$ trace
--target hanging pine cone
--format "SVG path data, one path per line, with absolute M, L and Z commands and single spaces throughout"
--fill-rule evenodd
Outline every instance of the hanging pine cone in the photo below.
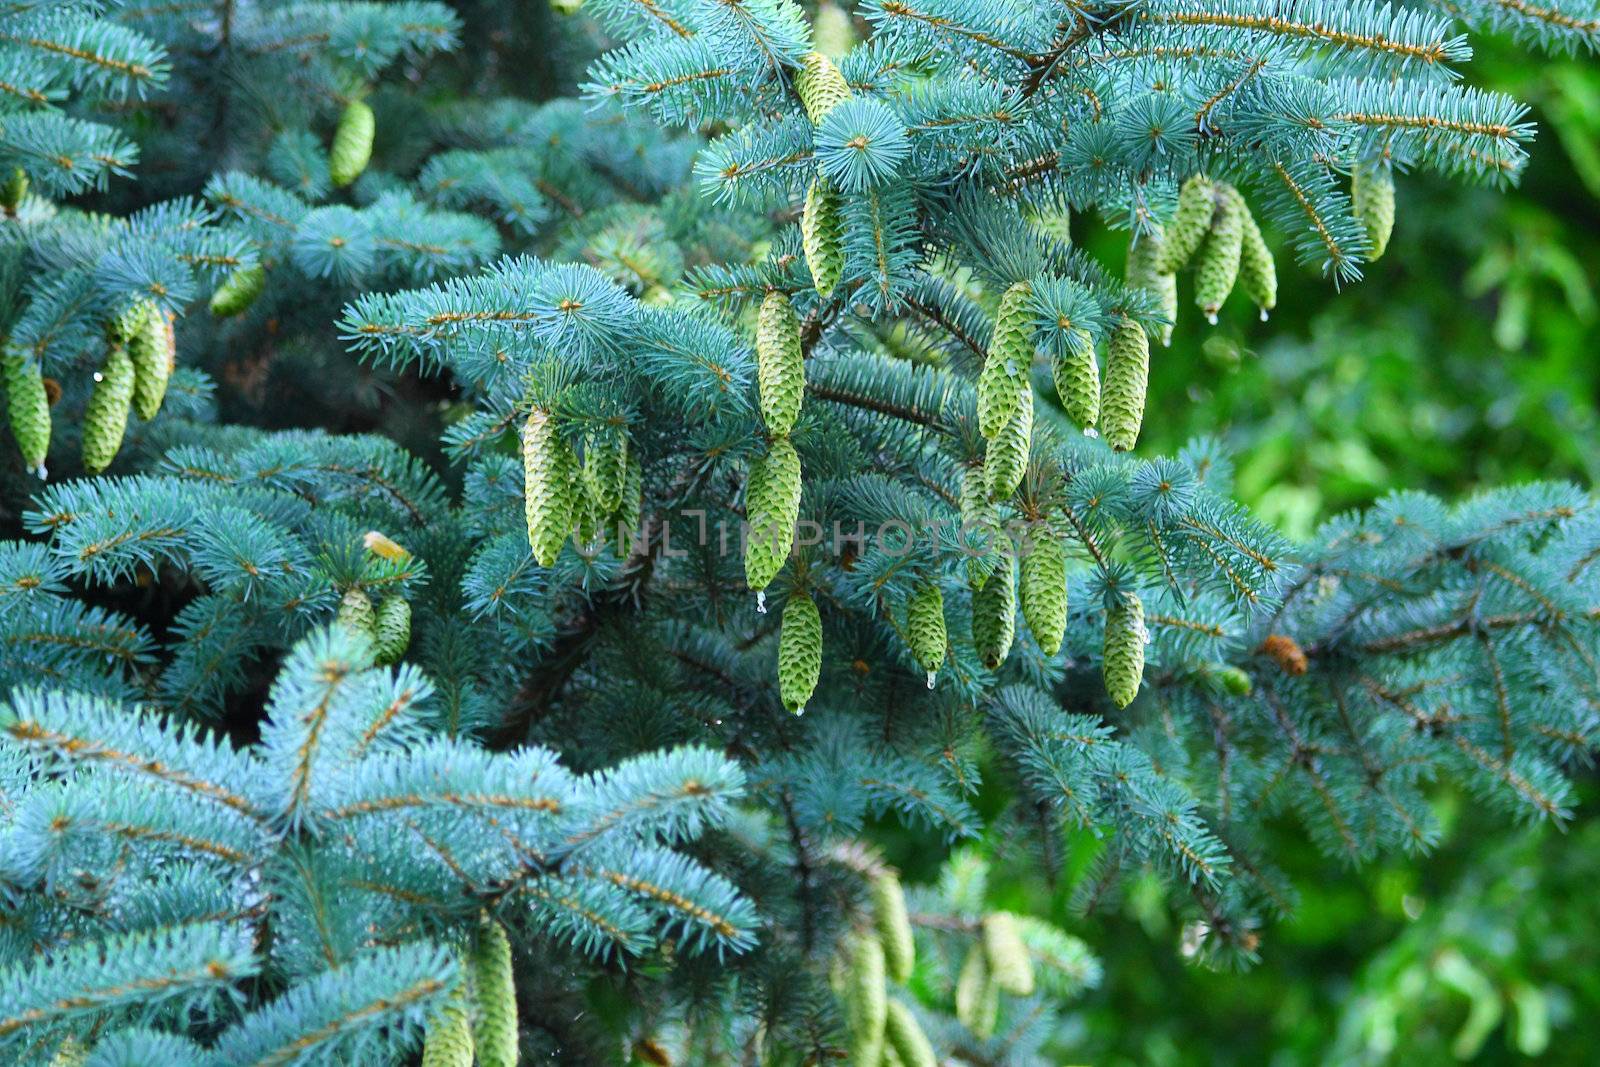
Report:
M 981 944 L 973 944 L 968 951 L 958 976 L 955 993 L 956 1016 L 959 1022 L 980 1039 L 986 1040 L 993 1035 L 998 1019 L 998 990 L 989 973 L 986 954 Z
M 427 1023 L 421 1067 L 472 1067 L 474 1056 L 471 1015 L 470 973 L 464 965 L 460 979 L 437 1012 Z
M 1278 282 L 1274 256 L 1266 243 L 1258 222 L 1240 198 L 1244 221 L 1239 280 L 1247 296 L 1259 307 L 1261 318 L 1264 322 L 1276 305 Z
M 147 421 L 155 417 L 164 398 L 174 365 L 171 322 L 166 312 L 153 302 L 143 301 L 137 308 L 127 348 L 135 373 L 132 406 L 141 419 Z
M 1176 213 L 1165 229 L 1162 245 L 1154 260 L 1154 268 L 1158 274 L 1174 275 L 1187 264 L 1201 246 L 1211 228 L 1216 209 L 1215 187 L 1207 177 L 1196 174 L 1181 187 Z
M 599 432 L 591 431 L 585 437 L 581 474 L 585 491 L 602 516 L 614 513 L 621 506 L 625 485 L 628 460 L 628 439 L 626 433 L 618 427 Z
M 360 588 L 351 588 L 343 594 L 335 618 L 335 622 L 353 633 L 361 635 L 370 642 L 376 642 L 376 613 L 369 596 Z
M 1001 990 L 1016 996 L 1024 997 L 1032 995 L 1034 988 L 1034 975 L 1031 960 L 1014 916 L 1006 911 L 987 914 L 982 921 L 983 944 L 991 979 Z
M 1134 319 L 1123 317 L 1114 326 L 1108 343 L 1106 374 L 1103 386 L 1101 407 L 1102 433 L 1107 444 L 1116 451 L 1132 451 L 1136 444 L 1142 424 L 1146 400 L 1149 363 L 1149 340 L 1144 328 Z
M 862 936 L 853 939 L 847 979 L 846 1009 L 851 1041 L 851 1064 L 877 1064 L 884 1044 L 887 1007 L 885 983 L 886 967 L 883 948 L 875 938 Z
M 232 272 L 214 292 L 209 305 L 212 314 L 219 318 L 232 317 L 241 314 L 254 304 L 264 289 L 266 280 L 266 273 L 263 267 L 257 265 L 240 268 Z
M 775 436 L 786 436 L 793 429 L 801 409 L 805 385 L 799 321 L 786 294 L 774 290 L 766 295 L 760 308 L 756 340 L 758 380 L 762 416 L 769 432 Z
M 989 497 L 988 477 L 984 466 L 980 464 L 966 468 L 963 474 L 959 500 L 961 528 L 961 542 L 967 552 L 966 567 L 969 587 L 974 593 L 981 589 L 994 569 L 996 556 L 993 550 L 994 533 L 999 527 L 999 518 Z
M 1195 302 L 1210 323 L 1215 324 L 1220 310 L 1235 285 L 1239 272 L 1244 231 L 1244 208 L 1242 197 L 1230 188 L 1224 191 L 1223 201 L 1212 230 L 1199 253 L 1195 278 Z
M 884 870 L 871 880 L 871 895 L 875 928 L 884 951 L 886 974 L 891 981 L 903 984 L 910 978 L 915 962 L 915 942 L 907 911 L 903 889 L 899 880 L 892 871 Z
M 370 161 L 375 133 L 375 115 L 370 106 L 362 100 L 352 100 L 346 107 L 336 128 L 329 155 L 329 173 L 335 187 L 347 186 L 354 182 L 365 170 Z
M 1105 628 L 1103 655 L 1103 677 L 1107 692 L 1116 706 L 1122 709 L 1131 704 L 1137 695 L 1142 681 L 1147 633 L 1142 602 L 1135 593 L 1118 594 L 1115 605 L 1108 610 Z
M 806 261 L 812 276 L 814 286 L 820 296 L 826 297 L 835 289 L 842 275 L 844 264 L 843 238 L 844 222 L 840 195 L 820 176 L 813 180 L 808 190 L 801 219 L 802 245 Z
M 977 408 L 980 431 L 985 438 L 994 439 L 1014 417 L 1021 394 L 1030 390 L 1030 370 L 1033 356 L 1032 289 L 1027 282 L 1019 282 L 1007 289 L 1000 301 L 990 345 L 977 384 Z
M 971 627 L 974 646 L 985 665 L 992 670 L 997 669 L 1007 658 L 1015 637 L 1016 587 L 1009 539 L 1001 532 L 996 538 L 996 548 L 1001 554 L 996 567 L 983 588 L 973 595 Z
M 518 1014 L 510 943 L 504 928 L 495 920 L 485 915 L 481 921 L 470 959 L 476 1005 L 473 1022 L 473 1042 L 480 1067 L 515 1067 L 518 1059 Z
M 1030 530 L 1030 541 L 1021 556 L 1019 594 L 1021 610 L 1039 648 L 1047 656 L 1054 656 L 1061 646 L 1064 636 L 1068 610 L 1066 545 L 1063 538 L 1047 524 L 1039 523 Z
M 802 714 L 817 685 L 822 661 L 823 637 L 819 610 L 810 596 L 803 593 L 796 593 L 788 600 L 781 619 L 778 652 L 778 673 L 780 696 L 785 709 L 795 714 Z
M 1054 383 L 1066 413 L 1089 435 L 1093 436 L 1099 417 L 1100 389 L 1100 373 L 1092 335 L 1086 330 L 1075 326 L 1070 332 L 1066 351 L 1058 354 L 1052 368 Z
M 1125 273 L 1126 284 L 1157 294 L 1162 312 L 1167 322 L 1161 329 L 1160 339 L 1164 346 L 1170 346 L 1179 309 L 1178 289 L 1176 275 L 1159 273 L 1155 265 L 1159 258 L 1163 240 L 1161 232 L 1136 237 L 1130 245 Z
M 938 1061 L 931 1044 L 910 1009 L 900 1000 L 894 999 L 887 1002 L 885 1035 L 888 1046 L 893 1049 L 902 1067 L 937 1067 Z
M 773 441 L 767 455 L 752 463 L 746 489 L 746 513 L 748 528 L 744 558 L 748 587 L 760 594 L 781 569 L 793 546 L 802 490 L 801 460 L 787 437 L 779 437 Z M 764 596 L 758 596 L 758 608 L 764 611 Z
M 607 535 L 613 539 L 613 550 L 619 559 L 626 560 L 630 556 L 634 541 L 638 538 L 643 517 L 642 468 L 637 459 L 630 454 L 626 463 L 621 501 L 618 508 L 608 519 Z
M 6 215 L 14 217 L 27 194 L 29 186 L 28 174 L 20 167 L 15 167 L 5 181 L 0 184 L 0 208 Z
M 907 612 L 907 636 L 914 657 L 927 675 L 930 689 L 946 657 L 947 635 L 942 592 L 936 583 L 929 581 L 920 585 L 909 601 Z
M 389 665 L 399 662 L 408 648 L 411 635 L 411 606 L 401 594 L 392 592 L 383 597 L 376 609 L 374 623 L 374 662 L 379 665 Z
M 1351 173 L 1351 194 L 1354 214 L 1366 230 L 1370 246 L 1369 261 L 1375 261 L 1383 256 L 1391 238 L 1396 216 L 1396 191 L 1392 169 L 1386 162 L 1359 164 Z
M 51 419 L 49 402 L 39 362 L 12 350 L 7 350 L 0 365 L 4 373 L 9 423 L 27 469 L 43 479 L 51 432 Z
M 554 565 L 573 523 L 576 503 L 573 482 L 573 464 L 568 446 L 559 434 L 553 414 L 537 407 L 530 414 L 521 437 L 524 471 L 525 514 L 530 544 L 535 560 L 543 567 Z
M 83 463 L 87 473 L 96 474 L 106 469 L 119 451 L 125 434 L 130 405 L 133 397 L 135 377 L 133 365 L 125 349 L 120 344 L 113 344 L 100 371 L 83 416 Z
M 997 502 L 1011 496 L 1021 483 L 1026 471 L 1031 444 L 1034 413 L 1034 403 L 1031 388 L 1025 387 L 1019 398 L 1019 403 L 1010 421 L 988 446 L 984 467 L 988 480 L 989 496 Z
M 803 57 L 801 70 L 795 75 L 794 86 L 806 112 L 813 124 L 819 123 L 836 106 L 851 97 L 849 85 L 833 62 L 819 52 L 810 52 Z

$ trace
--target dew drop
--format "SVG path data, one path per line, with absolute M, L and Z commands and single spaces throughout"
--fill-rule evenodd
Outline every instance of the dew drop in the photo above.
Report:
M 928 671 L 926 674 L 926 682 L 928 690 L 934 690 L 936 683 L 936 671 Z
M 35 472 L 38 478 L 42 481 L 47 480 L 48 474 L 45 464 L 41 462 Z
M 1268 310 L 1264 308 L 1260 309 L 1259 317 L 1261 322 L 1268 322 L 1270 317 Z
M 802 705 L 795 709 L 793 713 L 796 717 L 803 716 L 806 711 L 806 705 Z
M 761 614 L 767 614 L 765 591 L 757 591 L 756 598 L 757 612 Z
M 1218 314 L 1215 312 L 1208 312 L 1206 316 L 1209 324 L 1214 326 L 1218 324 L 1219 320 Z
M 103 374 L 101 372 L 95 371 L 92 376 L 93 380 L 97 383 L 104 380 Z
M 1092 427 L 1083 428 L 1083 436 L 1091 438 L 1098 438 L 1099 436 L 1098 431 Z

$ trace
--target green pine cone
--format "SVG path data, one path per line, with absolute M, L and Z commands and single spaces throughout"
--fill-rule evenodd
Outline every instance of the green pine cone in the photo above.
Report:
M 618 427 L 606 432 L 586 434 L 581 472 L 583 485 L 587 495 L 601 515 L 613 514 L 622 505 L 628 461 L 628 439 L 626 433 Z
M 549 567 L 555 563 L 573 523 L 576 503 L 574 492 L 570 448 L 559 435 L 553 414 L 536 407 L 530 414 L 521 437 L 524 468 L 525 514 L 530 544 L 535 560 L 542 566 Z
M 26 467 L 43 478 L 51 433 L 51 418 L 49 402 L 39 362 L 9 349 L 0 363 L 6 388 L 8 420 Z
M 439 1010 L 427 1023 L 421 1067 L 473 1067 L 474 1051 L 471 1017 L 470 973 L 464 967 L 461 979 Z
M 893 1049 L 903 1067 L 937 1067 L 938 1061 L 931 1044 L 910 1009 L 897 998 L 887 1002 L 885 1035 L 889 1046 Z
M 1212 231 L 1199 252 L 1195 278 L 1195 303 L 1212 324 L 1216 324 L 1219 311 L 1232 291 L 1239 274 L 1243 243 L 1245 206 L 1239 194 L 1230 188 L 1224 191 L 1223 202 Z
M 1021 282 L 1013 285 L 1002 295 L 989 348 L 977 384 L 977 407 L 980 431 L 984 437 L 991 440 L 1000 434 L 1015 414 L 1021 393 L 1030 388 L 1030 372 L 1033 354 L 1033 335 L 1031 303 L 1032 289 L 1028 283 Z
M 134 391 L 135 373 L 133 365 L 125 349 L 120 345 L 113 344 L 100 371 L 83 416 L 83 463 L 87 473 L 96 474 L 106 469 L 119 451 L 125 433 L 129 410 Z
M 473 1041 L 480 1067 L 515 1067 L 518 1060 L 518 1017 L 510 942 L 504 929 L 497 921 L 485 916 L 480 923 L 478 935 L 471 954 L 472 987 L 476 1000 L 476 1011 L 473 1017 Z
M 959 1022 L 980 1039 L 987 1040 L 994 1032 L 998 1016 L 998 989 L 990 977 L 986 955 L 981 945 L 975 944 L 969 948 L 958 977 L 955 993 L 956 1016 Z
M 927 674 L 929 687 L 933 685 L 937 672 L 946 660 L 947 634 L 942 591 L 936 583 L 930 581 L 921 584 L 910 599 L 907 610 L 907 636 L 913 656 Z
M 1143 604 L 1136 594 L 1121 595 L 1116 606 L 1107 612 L 1103 653 L 1103 678 L 1107 692 L 1118 708 L 1126 708 L 1137 696 L 1142 681 L 1147 634 Z
M 822 661 L 823 639 L 820 614 L 813 598 L 803 593 L 795 593 L 787 602 L 781 618 L 778 652 L 778 675 L 780 696 L 785 709 L 795 714 L 802 714 L 817 685 Z
M 1019 600 L 1023 615 L 1036 642 L 1045 655 L 1054 656 L 1061 646 L 1064 636 L 1068 610 L 1066 545 L 1063 538 L 1046 524 L 1042 523 L 1033 527 L 1030 533 L 1030 542 L 1020 560 Z
M 801 408 L 805 385 L 799 321 L 786 294 L 774 291 L 768 293 L 760 308 L 756 338 L 758 381 L 762 416 L 769 432 L 775 436 L 786 436 L 794 427 Z
M 988 479 L 986 469 L 980 464 L 966 468 L 963 475 L 959 499 L 961 530 L 961 542 L 967 554 L 966 566 L 969 588 L 974 592 L 980 590 L 995 567 L 996 555 L 993 549 L 994 533 L 999 527 L 999 518 L 988 495 Z
M 773 439 L 769 452 L 752 464 L 746 486 L 746 514 L 748 529 L 744 558 L 748 587 L 759 593 L 776 577 L 792 549 L 802 492 L 802 473 L 799 457 L 788 437 Z
M 375 609 L 368 595 L 360 588 L 351 588 L 344 593 L 336 613 L 336 623 L 355 633 L 360 634 L 375 644 L 377 637 Z
M 612 539 L 613 550 L 619 559 L 626 560 L 631 553 L 633 542 L 638 536 L 643 517 L 642 468 L 637 459 L 630 454 L 625 467 L 623 488 L 619 507 L 608 519 L 607 536 Z
M 329 152 L 329 173 L 335 187 L 348 186 L 358 178 L 370 162 L 375 132 L 375 115 L 370 106 L 362 100 L 352 100 L 345 109 L 338 123 Z
M 1351 194 L 1354 213 L 1366 230 L 1370 244 L 1369 261 L 1375 261 L 1384 255 L 1392 235 L 1396 213 L 1396 192 L 1392 169 L 1385 163 L 1359 165 L 1351 173 Z
M 819 123 L 827 113 L 851 96 L 849 85 L 833 62 L 819 52 L 810 52 L 803 57 L 801 70 L 795 75 L 794 85 L 808 116 L 813 123 Z
M 887 1011 L 885 955 L 877 938 L 862 936 L 853 939 L 847 979 L 846 1013 L 851 1039 L 851 1064 L 877 1064 L 884 1042 Z
M 1142 325 L 1130 318 L 1123 318 L 1115 325 L 1108 343 L 1106 373 L 1102 389 L 1101 412 L 1101 430 L 1107 444 L 1117 452 L 1132 451 L 1138 440 L 1145 408 L 1149 365 L 1149 339 Z
M 1215 189 L 1212 182 L 1204 175 L 1191 176 L 1181 189 L 1175 215 L 1165 229 L 1163 244 L 1154 259 L 1154 268 L 1158 274 L 1174 274 L 1185 266 L 1199 249 L 1211 227 L 1216 210 Z
M 805 258 L 818 294 L 825 297 L 833 291 L 842 276 L 844 264 L 843 240 L 844 222 L 840 195 L 820 176 L 813 181 L 808 189 L 801 221 L 802 243 Z
M 1161 329 L 1161 341 L 1164 346 L 1170 346 L 1179 309 L 1178 289 L 1176 274 L 1161 274 L 1155 267 L 1163 241 L 1162 235 L 1156 233 L 1137 239 L 1130 245 L 1125 276 L 1128 285 L 1152 292 L 1158 296 L 1163 314 L 1168 321 Z
M 1006 499 L 1016 491 L 1025 474 L 1029 457 L 1034 416 L 1034 402 L 1031 387 L 1025 383 L 1019 396 L 1020 402 L 1013 417 L 1003 429 L 990 443 L 986 453 L 984 469 L 987 475 L 990 498 L 995 501 Z
M 1216 669 L 1216 674 L 1226 692 L 1232 695 L 1241 697 L 1250 695 L 1253 690 L 1253 680 L 1249 674 L 1237 666 L 1226 665 Z
M 1276 305 L 1278 282 L 1274 255 L 1265 242 L 1260 226 L 1241 198 L 1244 225 L 1242 242 L 1239 281 L 1247 296 L 1259 307 L 1263 322 Z
M 147 421 L 155 417 L 164 398 L 174 365 L 172 324 L 166 312 L 152 302 L 146 301 L 141 303 L 136 324 L 128 341 L 128 352 L 135 371 L 135 379 L 132 406 L 141 419 Z
M 998 668 L 1007 658 L 1015 637 L 1015 615 L 1017 603 L 1016 583 L 1009 540 L 1004 533 L 996 536 L 996 550 L 1000 553 L 996 567 L 982 588 L 973 595 L 971 628 L 974 646 L 985 665 L 992 670 Z
M 982 921 L 983 942 L 991 979 L 999 989 L 1016 996 L 1031 996 L 1034 989 L 1034 976 L 1032 964 L 1015 917 L 1008 912 L 1001 911 L 987 914 Z
M 16 167 L 0 187 L 0 207 L 7 215 L 14 216 L 28 192 L 29 180 L 27 173 L 20 167 Z
M 1071 342 L 1068 352 L 1058 355 L 1053 366 L 1053 380 L 1066 412 L 1088 435 L 1093 436 L 1099 417 L 1100 387 L 1100 372 L 1092 335 L 1082 328 L 1074 328 L 1071 333 Z
M 240 315 L 253 305 L 265 288 L 266 270 L 258 265 L 238 269 L 231 273 L 213 293 L 209 305 L 212 314 L 220 319 Z
M 389 593 L 380 602 L 376 610 L 374 626 L 374 662 L 379 665 L 389 665 L 399 662 L 408 648 L 411 635 L 411 608 L 407 600 L 399 593 Z
M 903 985 L 910 978 L 915 962 L 915 942 L 908 916 L 904 894 L 900 881 L 894 874 L 886 870 L 873 878 L 871 885 L 871 894 L 875 927 L 884 952 L 886 972 L 890 980 Z

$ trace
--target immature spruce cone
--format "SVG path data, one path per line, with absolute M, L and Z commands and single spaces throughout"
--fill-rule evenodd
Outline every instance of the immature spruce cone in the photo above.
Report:
M 1162 245 L 1154 260 L 1156 273 L 1172 275 L 1185 266 L 1200 247 L 1211 227 L 1216 206 L 1214 185 L 1204 175 L 1194 175 L 1182 186 L 1175 216 L 1166 228 Z
M 505 930 L 497 921 L 485 916 L 481 922 L 470 960 L 476 1004 L 473 1025 L 473 1040 L 480 1067 L 515 1067 L 518 1059 L 518 1014 L 510 943 Z
M 1120 596 L 1115 607 L 1108 611 L 1105 629 L 1103 655 L 1103 677 L 1107 692 L 1118 708 L 1127 707 L 1136 698 L 1142 681 L 1147 635 L 1143 604 L 1136 594 L 1127 593 Z
M 787 436 L 796 422 L 801 408 L 805 385 L 799 321 L 786 294 L 774 291 L 767 294 L 760 308 L 756 342 L 761 413 L 768 430 L 773 436 Z
M 1066 625 L 1068 607 L 1066 550 L 1063 538 L 1046 524 L 1041 523 L 1031 529 L 1029 543 L 1020 559 L 1021 579 L 1019 589 L 1021 610 L 1037 644 L 1045 655 L 1052 656 L 1060 649 Z
M 474 1055 L 471 1015 L 470 977 L 464 967 L 461 979 L 435 1015 L 427 1023 L 421 1067 L 472 1067 Z
M 106 469 L 119 451 L 125 434 L 129 409 L 134 392 L 135 374 L 133 365 L 125 349 L 120 344 L 113 344 L 100 371 L 83 416 L 83 464 L 88 473 L 95 474 Z
M 821 53 L 811 52 L 802 58 L 802 68 L 795 76 L 794 85 L 808 116 L 813 123 L 820 123 L 830 110 L 850 97 L 849 85 L 833 62 Z
M 127 347 L 135 373 L 132 406 L 141 419 L 147 421 L 155 417 L 164 398 L 174 364 L 173 337 L 169 315 L 153 302 L 145 301 L 138 306 Z
M 533 557 L 542 566 L 548 567 L 554 564 L 569 533 L 575 516 L 574 465 L 569 448 L 558 432 L 554 415 L 536 407 L 530 414 L 522 433 L 522 448 L 524 471 L 525 516 Z
M 901 883 L 893 873 L 885 871 L 872 878 L 871 893 L 876 930 L 884 951 L 887 975 L 892 981 L 903 984 L 910 978 L 915 962 L 915 943 Z
M 1259 223 L 1245 206 L 1244 211 L 1244 224 L 1239 281 L 1247 296 L 1259 307 L 1263 321 L 1276 306 L 1278 282 L 1274 256 L 1266 244 Z
M 746 513 L 748 528 L 744 559 L 748 587 L 757 592 L 764 590 L 782 568 L 793 546 L 802 490 L 801 460 L 787 437 L 779 437 L 772 442 L 769 452 L 751 465 L 746 488 Z
M 1213 229 L 1200 250 L 1195 277 L 1195 302 L 1210 322 L 1215 323 L 1219 312 L 1237 281 L 1242 253 L 1245 208 L 1242 198 L 1235 190 L 1226 189 Z
M 1014 916 L 1006 911 L 989 913 L 982 921 L 983 942 L 989 970 L 992 979 L 1001 990 L 1016 996 L 1030 996 L 1034 989 L 1034 975 L 1030 957 Z
M 370 106 L 363 101 L 355 100 L 348 104 L 338 123 L 329 153 L 329 172 L 335 187 L 344 187 L 354 182 L 366 168 L 370 161 L 375 132 L 375 116 Z
M 927 674 L 931 688 L 935 675 L 945 661 L 947 637 L 942 591 L 936 583 L 929 581 L 919 586 L 909 602 L 907 612 L 907 633 L 911 650 L 918 663 Z
M 1008 656 L 1015 637 L 1016 586 L 1009 539 L 1002 533 L 997 535 L 997 551 L 1001 552 L 997 566 L 983 587 L 972 598 L 972 634 L 975 648 L 985 665 L 992 670 L 998 668 Z
M 1362 164 L 1353 170 L 1351 192 L 1354 214 L 1366 229 L 1370 245 L 1369 260 L 1375 261 L 1383 256 L 1391 238 L 1396 216 L 1396 191 L 1392 170 L 1386 163 Z
M 411 608 L 407 600 L 398 593 L 388 593 L 380 602 L 376 610 L 374 622 L 374 662 L 379 665 L 390 665 L 400 661 L 409 646 L 411 634 Z
M 811 597 L 803 593 L 795 593 L 787 602 L 781 619 L 778 653 L 778 675 L 781 700 L 787 711 L 802 714 L 818 682 L 822 660 L 823 638 L 819 611 Z
M 808 190 L 801 219 L 802 247 L 814 286 L 820 296 L 826 297 L 835 289 L 842 275 L 844 264 L 843 238 L 844 222 L 840 196 L 822 176 L 813 180 Z
M 253 305 L 265 287 L 266 273 L 263 267 L 258 265 L 238 269 L 231 273 L 214 292 L 209 303 L 212 314 L 220 319 L 240 315 Z
M 1066 412 L 1085 432 L 1092 435 L 1099 420 L 1100 406 L 1100 374 L 1092 334 L 1081 328 L 1074 328 L 1065 352 L 1058 353 L 1052 368 L 1053 380 Z
M 1032 290 L 1028 283 L 1022 282 L 1013 285 L 1002 295 L 988 352 L 977 382 L 977 408 L 980 431 L 985 438 L 994 439 L 1013 418 L 1022 393 L 1030 391 L 1030 371 L 1033 354 L 1031 307 Z
M 1101 416 L 1101 430 L 1106 443 L 1116 451 L 1132 451 L 1136 444 L 1142 424 L 1146 400 L 1149 363 L 1149 342 L 1144 328 L 1132 318 L 1121 318 L 1113 330 L 1108 344 L 1106 374 L 1102 389 Z
M 1012 418 L 988 446 L 984 467 L 988 480 L 989 493 L 992 500 L 999 501 L 1010 497 L 1021 483 L 1026 471 L 1030 451 L 1034 416 L 1034 403 L 1031 388 L 1025 385 Z
M 48 398 L 39 362 L 9 349 L 0 359 L 0 369 L 4 372 L 9 423 L 27 469 L 44 476 L 51 431 L 51 418 Z

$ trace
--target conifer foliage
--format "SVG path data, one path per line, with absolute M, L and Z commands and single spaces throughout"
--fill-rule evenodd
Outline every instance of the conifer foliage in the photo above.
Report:
M 1594 5 L 1233 0 L 867 0 L 848 12 L 781 1 L 591 0 L 539 30 L 575 53 L 603 40 L 578 99 L 519 100 L 516 73 L 477 60 L 473 41 L 501 40 L 538 5 L 292 1 L 183 4 L 24 1 L 0 6 L 0 367 L 8 432 L 0 590 L 0 1056 L 9 1062 L 509 1065 L 518 1062 L 1036 1064 L 1061 1037 L 1061 1005 L 1099 977 L 1083 940 L 988 900 L 977 790 L 998 780 L 1009 833 L 1091 829 L 1102 843 L 1078 901 L 1090 917 L 1133 872 L 1158 875 L 1201 963 L 1248 963 L 1292 900 L 1261 828 L 1285 816 L 1350 864 L 1434 841 L 1426 784 L 1449 775 L 1513 817 L 1572 818 L 1567 770 L 1597 743 L 1600 511 L 1572 485 L 1506 487 L 1458 504 L 1400 492 L 1293 545 L 1232 501 L 1230 458 L 1207 438 L 1168 458 L 1140 453 L 1153 341 L 1204 328 L 1233 300 L 1271 311 L 1284 257 L 1350 285 L 1405 221 L 1405 173 L 1420 168 L 1490 185 L 1516 180 L 1532 133 L 1519 103 L 1468 84 L 1469 28 L 1565 51 L 1600 47 Z M 885 819 L 950 852 L 935 886 L 906 886 L 863 839 Z M 410 431 L 443 422 L 436 463 L 383 436 L 318 429 L 386 390 Z M 1127 231 L 1127 263 L 1097 264 L 1070 240 L 1086 224 Z M 230 417 L 290 387 L 316 402 L 249 426 Z

